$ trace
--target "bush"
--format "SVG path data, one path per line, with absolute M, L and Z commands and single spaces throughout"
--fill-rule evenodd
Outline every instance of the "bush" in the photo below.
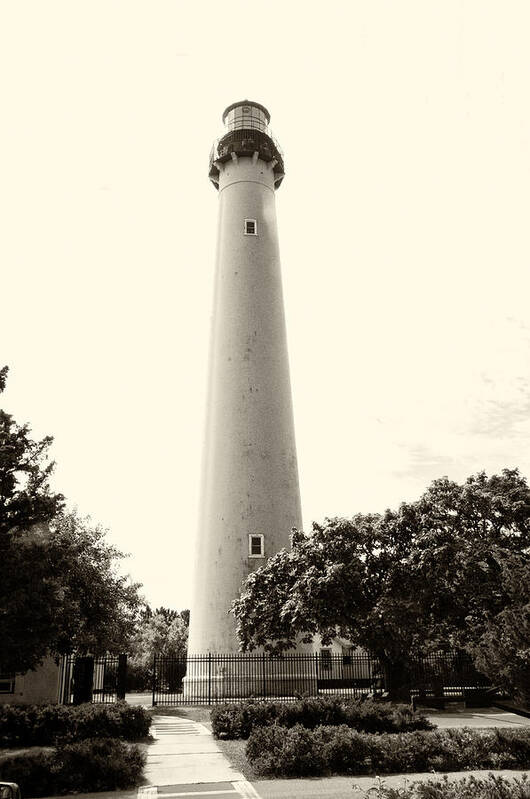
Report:
M 300 725 L 290 728 L 272 725 L 268 727 L 256 727 L 250 735 L 246 750 L 248 758 L 257 774 L 284 776 L 322 775 L 328 773 L 403 773 L 427 771 L 451 771 L 475 768 L 526 768 L 530 766 L 530 728 L 509 730 L 441 730 L 432 732 L 418 731 L 405 733 L 373 735 L 360 733 L 344 725 L 336 727 L 322 726 L 310 731 Z
M 239 705 L 227 704 L 220 705 L 212 709 L 211 716 L 213 734 L 218 738 L 248 738 L 253 728 L 276 723 L 285 727 L 292 727 L 299 724 L 308 729 L 313 729 L 321 725 L 344 725 L 363 732 L 377 733 L 388 732 L 406 732 L 416 730 L 428 730 L 434 727 L 425 716 L 412 710 L 411 706 L 382 703 L 369 699 L 362 700 L 333 697 L 309 697 L 290 703 L 272 702 L 249 700 Z
M 59 739 L 74 741 L 89 738 L 102 737 L 121 738 L 127 740 L 137 740 L 148 735 L 151 722 L 151 717 L 145 708 L 130 706 L 123 702 L 108 705 L 86 704 L 75 706 L 49 705 L 45 706 L 24 706 L 8 705 L 0 706 L 0 746 L 6 747 L 21 746 L 41 746 L 52 745 Z
M 36 797 L 53 795 L 56 791 L 56 781 L 54 771 L 54 754 L 49 752 L 32 752 L 22 755 L 10 756 L 0 761 L 0 780 L 18 783 L 24 797 Z
M 287 776 L 309 776 L 323 774 L 325 762 L 318 747 L 315 732 L 298 725 L 288 730 L 276 724 L 257 728 L 251 734 L 246 747 L 246 754 L 256 774 L 281 774 Z M 277 762 L 282 764 L 279 771 L 275 770 Z
M 380 794 L 381 799 L 530 799 L 530 782 L 525 775 L 520 779 L 509 780 L 500 776 L 490 774 L 487 778 L 483 779 L 472 776 L 450 782 L 446 776 L 441 780 L 430 780 L 426 782 L 417 782 L 408 787 L 397 789 L 382 787 Z
M 101 738 L 63 745 L 52 752 L 39 752 L 7 757 L 0 761 L 0 778 L 5 781 L 10 781 L 18 784 L 24 797 L 38 797 L 77 792 L 112 790 L 132 788 L 140 785 L 145 758 L 136 745 L 128 745 L 118 740 L 107 738 Z

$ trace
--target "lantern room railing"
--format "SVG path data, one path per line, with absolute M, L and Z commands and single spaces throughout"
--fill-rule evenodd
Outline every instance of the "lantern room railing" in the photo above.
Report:
M 270 131 L 265 133 L 259 126 L 250 126 L 243 128 L 235 128 L 230 130 L 221 137 L 215 140 L 210 153 L 209 164 L 209 178 L 218 189 L 219 175 L 219 169 L 215 163 L 229 161 L 233 153 L 239 156 L 252 156 L 254 152 L 258 152 L 260 158 L 267 162 L 276 161 L 274 166 L 275 182 L 275 187 L 278 188 L 284 176 L 284 168 L 283 153 L 277 141 Z

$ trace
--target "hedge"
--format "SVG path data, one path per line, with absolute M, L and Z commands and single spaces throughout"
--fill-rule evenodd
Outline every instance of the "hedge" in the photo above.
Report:
M 308 697 L 291 703 L 248 700 L 238 705 L 224 704 L 214 707 L 211 712 L 212 731 L 216 737 L 229 739 L 248 738 L 254 728 L 276 723 L 284 727 L 292 727 L 299 724 L 308 729 L 313 729 L 320 725 L 346 725 L 361 732 L 374 733 L 392 733 L 435 729 L 426 717 L 412 710 L 410 706 L 403 704 L 391 704 L 379 702 L 369 699 L 346 699 L 338 697 Z
M 147 737 L 152 718 L 145 708 L 128 706 L 125 702 L 105 705 L 87 704 L 76 706 L 52 705 L 40 705 L 26 706 L 6 705 L 0 706 L 0 747 L 39 746 L 53 745 L 59 738 L 74 741 L 98 737 L 120 738 L 127 740 L 136 740 Z
M 380 799 L 530 799 L 530 781 L 526 775 L 510 780 L 503 777 L 490 774 L 487 778 L 467 777 L 450 782 L 446 776 L 441 780 L 430 780 L 426 782 L 416 782 L 411 786 L 395 789 L 382 786 L 379 795 Z M 355 796 L 368 795 L 361 791 L 361 795 L 356 792 Z
M 393 773 L 499 768 L 530 768 L 530 728 L 481 730 L 455 729 L 374 735 L 360 733 L 344 725 L 338 727 L 320 726 L 313 730 L 297 725 L 289 729 L 274 724 L 267 727 L 258 727 L 253 730 L 247 743 L 246 754 L 255 772 L 261 775 L 292 776 L 315 776 L 332 773 L 340 774 Z
M 107 791 L 137 787 L 142 781 L 142 774 L 145 763 L 145 756 L 136 745 L 109 738 L 100 738 L 62 745 L 52 752 L 36 752 L 6 757 L 0 760 L 0 780 L 18 783 L 24 798 L 57 795 L 75 792 Z

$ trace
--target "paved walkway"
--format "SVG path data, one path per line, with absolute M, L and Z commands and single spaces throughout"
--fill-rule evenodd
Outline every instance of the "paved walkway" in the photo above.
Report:
M 151 734 L 155 740 L 147 748 L 147 762 L 144 773 L 148 786 L 165 786 L 178 784 L 211 783 L 240 781 L 244 780 L 243 775 L 235 771 L 219 748 L 211 733 L 204 725 L 188 719 L 171 716 L 155 715 L 151 728 Z
M 530 718 L 491 707 L 490 708 L 462 709 L 449 712 L 445 711 L 425 711 L 426 716 L 441 729 L 466 727 L 475 728 L 510 728 L 530 727 Z

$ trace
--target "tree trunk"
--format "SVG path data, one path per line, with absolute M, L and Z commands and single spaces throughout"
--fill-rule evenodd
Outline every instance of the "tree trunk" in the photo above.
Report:
M 391 700 L 410 703 L 410 670 L 404 662 L 397 662 L 381 658 L 381 662 L 385 677 L 385 687 Z

